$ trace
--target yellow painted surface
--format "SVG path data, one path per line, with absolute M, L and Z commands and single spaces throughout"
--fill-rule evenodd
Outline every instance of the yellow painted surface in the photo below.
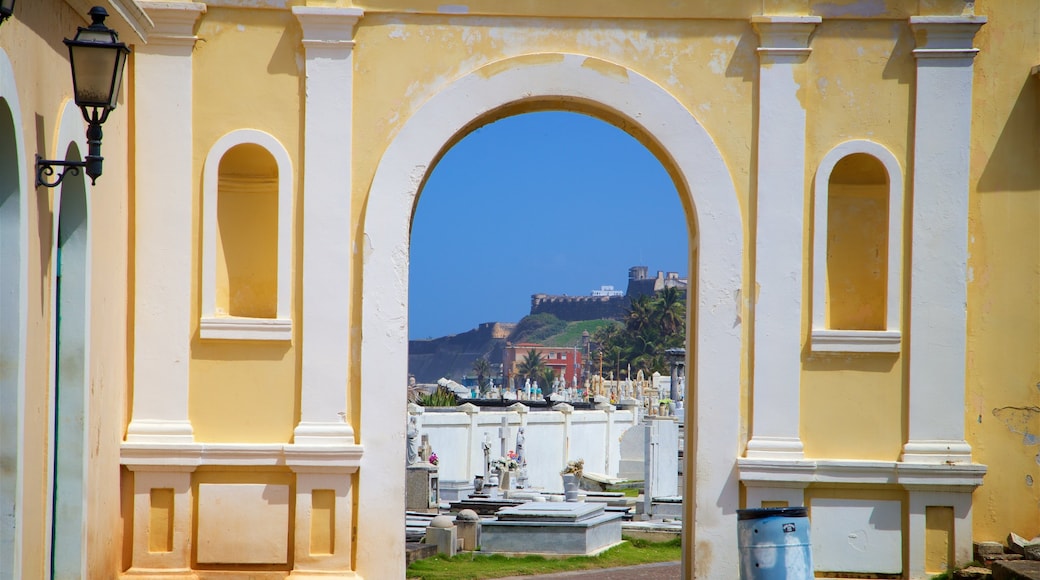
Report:
M 209 442 L 277 443 L 290 443 L 299 409 L 298 391 L 292 349 L 287 343 L 256 343 L 245 341 L 200 341 L 196 339 L 193 348 L 192 381 L 189 402 L 189 416 L 192 422 L 196 441 Z
M 170 488 L 150 489 L 149 552 L 168 552 L 173 550 L 174 500 L 174 490 Z
M 275 10 L 240 10 L 209 7 L 199 26 L 193 68 L 196 97 L 193 108 L 195 139 L 196 227 L 200 224 L 201 178 L 206 155 L 220 136 L 246 127 L 271 133 L 288 151 L 295 171 L 299 172 L 301 89 L 299 60 L 303 56 L 298 24 L 290 12 Z M 196 440 L 212 442 L 289 442 L 299 413 L 299 375 L 294 344 L 205 341 L 193 337 L 190 377 L 189 412 Z M 235 252 L 238 274 L 218 279 L 218 288 L 230 289 L 222 299 L 232 315 L 273 317 L 277 235 L 263 235 L 277 230 L 277 200 L 271 189 L 264 187 L 261 191 L 236 189 L 238 195 L 224 199 L 227 230 L 221 229 L 221 235 L 230 234 L 231 244 L 220 248 Z M 261 183 L 277 174 L 269 155 L 246 148 L 237 153 L 230 151 L 234 175 L 262 176 Z M 294 262 L 302 243 L 302 229 L 296 226 Z M 201 256 L 201 236 L 197 229 L 195 254 Z M 293 301 L 294 320 L 300 321 L 299 301 Z M 196 271 L 196 288 L 200 290 L 200 271 Z M 198 320 L 198 299 L 192 316 Z
M 827 222 L 826 322 L 829 329 L 858 330 L 886 330 L 886 299 L 888 256 L 888 196 L 887 183 L 864 185 L 841 183 L 835 174 L 830 181 Z
M 272 156 L 259 145 L 243 144 L 230 149 L 220 163 L 217 208 L 216 255 L 216 314 L 222 315 L 263 318 L 275 318 L 277 314 L 278 177 L 276 164 Z
M 814 357 L 804 360 L 800 402 L 802 422 L 801 434 L 807 458 L 839 458 L 894 461 L 898 459 L 905 439 L 903 396 L 899 358 L 893 355 L 867 356 L 836 355 Z
M 14 120 L 22 132 L 22 161 L 28 183 L 21 183 L 20 194 L 27 203 L 27 229 L 21 237 L 27 259 L 27 284 L 19 289 L 26 298 L 25 377 L 21 457 L 21 578 L 44 578 L 48 557 L 45 549 L 50 533 L 48 518 L 51 469 L 48 452 L 53 445 L 49 424 L 53 393 L 49 382 L 52 371 L 51 343 L 53 284 L 51 265 L 52 224 L 55 216 L 55 190 L 34 187 L 34 153 L 52 159 L 61 154 L 55 140 L 64 103 L 73 96 L 68 54 L 60 39 L 74 34 L 76 27 L 90 24 L 85 13 L 60 0 L 39 0 L 17 3 L 14 16 L 0 25 L 0 44 L 14 68 L 15 88 L 22 116 Z M 92 296 L 91 304 L 89 417 L 83 428 L 87 451 L 86 479 L 91 499 L 85 507 L 88 526 L 86 541 L 87 578 L 113 578 L 119 569 L 123 529 L 120 512 L 119 465 L 118 447 L 123 435 L 127 370 L 126 298 L 127 294 L 127 106 L 125 92 L 105 124 L 104 172 L 89 195 Z
M 974 540 L 1004 541 L 1009 530 L 1030 538 L 1040 533 L 1040 483 L 1037 439 L 1040 435 L 1040 290 L 1040 232 L 1036 226 L 1040 212 L 1040 163 L 1036 162 L 1040 141 L 1040 79 L 1028 73 L 1040 60 L 1037 32 L 1040 28 L 1040 13 L 1034 5 L 990 1 L 977 5 L 976 12 L 990 19 L 976 37 L 975 44 L 980 50 L 975 66 L 975 109 L 972 127 L 971 192 L 969 199 L 969 240 L 966 432 L 976 461 L 990 466 L 983 485 L 974 493 L 973 516 Z
M 954 509 L 949 506 L 927 506 L 925 516 L 925 568 L 926 572 L 938 574 L 949 570 L 956 564 L 954 560 Z
M 311 507 L 311 522 L 310 537 L 311 555 L 332 554 L 335 543 L 335 504 L 336 500 L 334 490 L 312 490 Z

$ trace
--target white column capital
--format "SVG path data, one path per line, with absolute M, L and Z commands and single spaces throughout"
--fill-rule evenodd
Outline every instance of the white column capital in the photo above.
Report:
M 356 24 L 364 16 L 364 11 L 357 8 L 318 7 L 298 6 L 293 6 L 292 12 L 299 22 L 303 32 L 302 44 L 307 48 L 334 48 L 351 49 L 354 44 L 353 40 Z
M 819 16 L 752 16 L 751 22 L 760 38 L 760 45 L 757 50 L 761 58 L 777 56 L 790 56 L 807 57 L 812 50 L 809 46 L 812 34 L 819 23 L 823 22 Z
M 916 46 L 913 52 L 916 58 L 974 58 L 978 51 L 973 45 L 974 37 L 978 31 L 987 21 L 986 16 L 915 16 L 910 18 L 910 25 L 914 33 Z
M 142 2 L 141 6 L 155 25 L 148 35 L 148 44 L 137 49 L 145 48 L 149 45 L 188 45 L 193 46 L 197 38 L 194 32 L 197 21 L 206 11 L 205 3 L 189 2 Z

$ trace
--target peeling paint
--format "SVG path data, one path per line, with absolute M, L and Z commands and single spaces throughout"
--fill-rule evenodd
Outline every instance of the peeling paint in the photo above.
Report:
M 1040 414 L 1040 407 L 1033 406 L 1029 407 L 1014 407 L 1010 406 L 993 409 L 993 415 L 1004 423 L 1011 432 L 1023 435 L 1022 442 L 1025 445 L 1035 445 L 1038 443 L 1037 436 L 1033 430 Z
M 469 10 L 468 6 L 462 5 L 441 5 L 437 7 L 437 12 L 441 14 L 468 14 Z
M 623 67 L 601 60 L 593 58 L 587 58 L 582 62 L 582 67 L 598 72 L 605 76 L 619 80 L 627 83 L 629 79 L 628 71 Z
M 540 53 L 536 54 L 530 54 L 493 62 L 477 70 L 476 73 L 485 78 L 490 78 L 501 73 L 520 66 L 527 66 L 549 64 L 563 62 L 565 55 L 557 53 Z

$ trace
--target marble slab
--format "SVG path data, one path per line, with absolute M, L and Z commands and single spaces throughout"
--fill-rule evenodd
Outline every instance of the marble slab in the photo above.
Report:
M 602 503 L 563 502 L 532 502 L 509 508 L 502 509 L 496 514 L 499 521 L 554 522 L 580 522 L 602 515 L 606 505 Z

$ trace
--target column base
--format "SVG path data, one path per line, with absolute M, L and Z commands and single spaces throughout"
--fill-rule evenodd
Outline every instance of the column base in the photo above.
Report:
M 131 421 L 127 430 L 126 441 L 130 443 L 152 443 L 175 444 L 187 444 L 194 443 L 193 429 L 189 420 L 144 420 L 136 419 Z
M 340 422 L 300 422 L 294 430 L 293 444 L 300 446 L 351 446 L 355 444 L 354 430 L 349 424 Z
M 800 439 L 796 437 L 753 437 L 747 444 L 746 457 L 753 459 L 768 459 L 799 460 L 804 458 L 804 447 Z
M 964 440 L 911 440 L 904 445 L 901 461 L 907 463 L 956 464 L 972 463 L 971 452 L 971 446 Z

